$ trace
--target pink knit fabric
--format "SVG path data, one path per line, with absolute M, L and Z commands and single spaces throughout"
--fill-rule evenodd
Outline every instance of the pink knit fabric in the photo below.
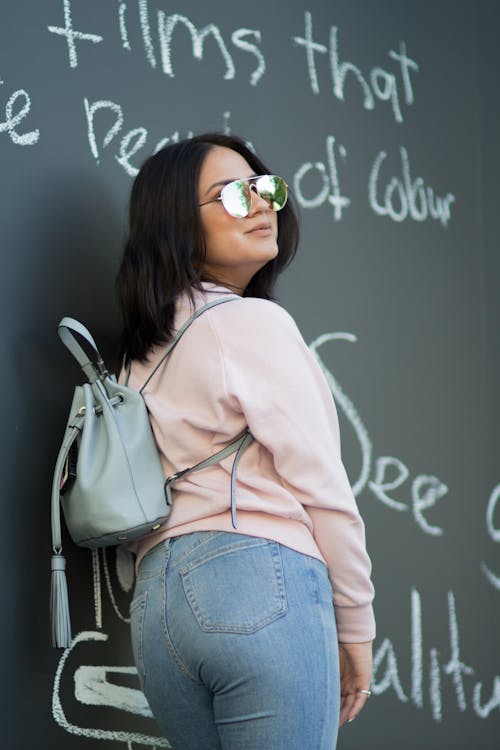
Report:
M 340 642 L 362 642 L 374 639 L 373 588 L 370 578 L 371 564 L 365 548 L 364 527 L 341 460 L 337 412 L 326 380 L 289 314 L 276 303 L 256 298 L 242 298 L 210 309 L 194 322 L 145 389 L 144 395 L 167 477 L 219 451 L 248 426 L 256 439 L 241 456 L 237 474 L 237 532 L 268 538 L 323 560 L 328 565 L 332 588 Z M 200 530 L 233 530 L 230 518 L 230 475 L 234 456 L 174 484 L 174 504 L 168 521 L 160 530 L 135 544 L 138 560 L 159 542 L 173 536 Z M 161 346 L 154 349 L 146 363 L 133 362 L 129 386 L 140 389 L 165 349 Z M 230 291 L 212 284 L 204 284 L 204 292 L 195 292 L 195 308 Z M 193 312 L 188 297 L 179 299 L 175 324 L 177 329 Z

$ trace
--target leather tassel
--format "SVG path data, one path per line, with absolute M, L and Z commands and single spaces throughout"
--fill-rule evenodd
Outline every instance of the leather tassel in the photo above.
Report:
M 64 556 L 60 554 L 53 554 L 51 561 L 51 593 L 50 606 L 51 636 L 52 646 L 58 648 L 68 648 L 71 644 L 71 626 L 70 622 L 68 592 L 65 570 L 66 564 Z

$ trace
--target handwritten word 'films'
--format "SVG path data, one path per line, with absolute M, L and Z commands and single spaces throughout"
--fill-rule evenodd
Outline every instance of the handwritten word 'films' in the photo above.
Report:
M 292 37 L 295 45 L 305 49 L 311 91 L 316 95 L 320 93 L 317 57 L 328 55 L 333 94 L 340 102 L 345 100 L 345 82 L 348 74 L 360 85 L 364 110 L 373 110 L 377 101 L 390 103 L 395 122 L 402 123 L 404 119 L 401 101 L 409 108 L 415 101 L 411 75 L 419 70 L 418 63 L 407 55 L 405 42 L 400 42 L 399 51 L 389 50 L 389 56 L 396 64 L 397 72 L 374 66 L 367 77 L 354 63 L 340 60 L 338 27 L 331 26 L 329 47 L 314 40 L 312 14 L 305 12 L 305 35 Z M 399 146 L 400 175 L 383 174 L 388 152 L 381 150 L 373 159 L 368 181 L 368 205 L 375 214 L 399 223 L 409 219 L 418 222 L 437 220 L 446 228 L 451 218 L 451 207 L 456 197 L 450 191 L 441 197 L 422 177 L 412 177 L 407 147 Z M 225 66 L 223 78 L 231 81 L 236 75 L 234 52 L 225 41 L 218 26 L 211 24 L 199 29 L 185 16 L 157 11 L 159 57 L 156 51 L 151 32 L 150 11 L 146 0 L 138 1 L 138 20 L 142 34 L 145 56 L 151 67 L 156 68 L 160 59 L 162 71 L 169 77 L 175 77 L 172 55 L 172 41 L 177 27 L 189 31 L 194 58 L 202 61 L 207 38 L 215 42 Z M 121 105 L 111 100 L 89 100 L 86 96 L 83 101 L 90 152 L 100 165 L 100 152 L 117 142 L 115 159 L 129 176 L 134 177 L 139 169 L 131 160 L 148 145 L 149 130 L 140 124 L 124 132 L 125 116 Z M 339 174 L 339 159 L 346 164 L 349 150 L 340 143 L 337 147 L 333 134 L 326 137 L 326 159 L 306 162 L 297 168 L 292 179 L 298 203 L 305 209 L 316 209 L 327 203 L 333 207 L 333 219 L 340 222 L 344 212 L 351 204 L 351 199 L 341 192 Z M 0 132 L 7 132 L 14 144 L 27 146 L 38 144 L 40 134 L 38 128 L 22 134 L 16 129 L 31 110 L 31 101 L 28 93 L 21 88 L 10 96 L 5 106 L 5 120 L 0 123 Z M 77 44 L 85 42 L 96 45 L 104 41 L 101 35 L 74 29 L 70 0 L 63 0 L 64 26 L 48 25 L 49 33 L 66 38 L 70 68 L 78 67 Z M 266 61 L 261 47 L 262 31 L 255 29 L 236 29 L 231 35 L 231 44 L 238 52 L 253 55 L 257 63 L 248 80 L 255 87 L 266 73 Z M 131 50 L 126 21 L 127 4 L 122 2 L 119 6 L 118 18 L 122 49 Z M 110 112 L 115 118 L 98 143 L 96 119 L 106 120 Z M 181 138 L 177 130 L 154 144 L 153 152 Z M 305 181 L 310 185 L 319 180 L 319 185 L 306 190 Z M 229 132 L 226 112 L 224 129 Z

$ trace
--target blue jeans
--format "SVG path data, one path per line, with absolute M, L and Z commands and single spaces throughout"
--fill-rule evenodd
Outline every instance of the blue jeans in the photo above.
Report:
M 131 629 L 134 654 L 141 685 L 162 733 L 177 750 L 333 750 L 336 742 L 340 701 L 337 635 L 332 602 L 332 590 L 324 563 L 269 540 L 234 533 L 211 531 L 183 535 L 159 544 L 142 559 L 131 606 Z

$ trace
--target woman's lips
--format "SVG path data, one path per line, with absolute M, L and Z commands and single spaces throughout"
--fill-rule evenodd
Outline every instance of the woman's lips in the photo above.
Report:
M 266 236 L 272 234 L 273 230 L 271 223 L 260 223 L 251 229 L 246 232 L 252 234 L 256 234 L 260 236 Z

